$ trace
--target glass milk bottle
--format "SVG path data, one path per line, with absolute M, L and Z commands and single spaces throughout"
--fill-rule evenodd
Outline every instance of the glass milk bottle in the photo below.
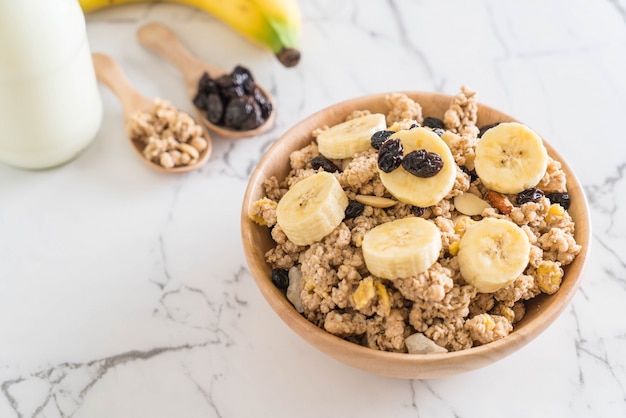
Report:
M 43 169 L 63 164 L 76 156 L 95 138 L 102 120 L 102 105 L 93 67 L 86 34 L 85 19 L 77 0 L 0 0 L 0 162 L 28 169 Z

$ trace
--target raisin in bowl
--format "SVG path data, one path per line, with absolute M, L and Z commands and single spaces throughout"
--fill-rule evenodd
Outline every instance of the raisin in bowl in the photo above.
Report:
M 285 259 L 277 261 L 277 239 L 284 243 L 286 238 L 272 230 L 273 209 L 286 191 L 274 186 L 274 202 L 266 196 L 272 183 L 279 184 L 291 174 L 294 157 L 311 158 L 302 170 L 321 172 L 319 184 L 328 184 L 328 172 L 339 178 L 339 173 L 373 150 L 357 151 L 354 158 L 327 158 L 318 154 L 317 141 L 321 130 L 358 118 L 363 114 L 390 114 L 390 95 L 401 95 L 420 105 L 419 123 L 402 122 L 386 123 L 391 131 L 429 130 L 443 139 L 447 133 L 443 121 L 449 122 L 446 112 L 452 108 L 460 110 L 457 121 L 461 125 L 467 121 L 457 96 L 419 92 L 379 94 L 357 98 L 331 106 L 305 119 L 286 132 L 263 156 L 251 176 L 243 201 L 241 219 L 242 240 L 250 271 L 263 296 L 282 320 L 304 340 L 329 356 L 348 365 L 376 374 L 399 378 L 435 378 L 467 372 L 494 363 L 526 345 L 551 325 L 570 303 L 580 284 L 589 248 L 591 230 L 587 203 L 581 186 L 572 170 L 554 148 L 538 136 L 551 160 L 560 163 L 557 177 L 567 185 L 566 193 L 551 193 L 545 178 L 539 185 L 514 195 L 489 191 L 479 201 L 486 206 L 482 215 L 462 215 L 466 222 L 477 223 L 485 216 L 506 219 L 520 212 L 519 207 L 543 207 L 544 216 L 566 216 L 574 224 L 569 239 L 576 248 L 575 254 L 565 261 L 558 253 L 554 261 L 535 257 L 535 267 L 527 266 L 536 275 L 533 295 L 506 306 L 503 294 L 489 296 L 479 292 L 456 274 L 454 286 L 472 294 L 469 312 L 463 320 L 472 325 L 458 329 L 475 340 L 468 343 L 458 336 L 442 343 L 433 331 L 433 319 L 421 328 L 420 318 L 415 319 L 412 306 L 424 305 L 422 312 L 429 312 L 428 301 L 410 297 L 410 292 L 398 281 L 377 277 L 362 266 L 357 269 L 362 275 L 351 288 L 338 286 L 311 301 L 317 286 L 307 282 L 296 289 L 305 299 L 293 298 L 294 289 L 289 288 L 292 266 L 298 260 L 288 260 L 313 246 L 305 241 L 292 245 L 294 253 L 290 255 L 289 248 L 280 250 Z M 345 253 L 360 258 L 362 240 L 352 219 L 365 213 L 392 214 L 409 219 L 422 217 L 445 231 L 446 218 L 440 212 L 457 210 L 451 197 L 445 206 L 440 202 L 429 207 L 405 206 L 403 216 L 393 196 L 374 185 L 369 196 L 366 186 L 356 194 L 347 192 L 349 199 L 340 201 L 346 215 L 341 224 L 324 238 L 314 238 L 333 248 L 342 239 L 351 239 L 352 250 Z M 493 108 L 474 102 L 466 111 L 473 112 L 475 136 L 482 135 L 487 128 L 519 121 Z M 444 271 L 454 269 L 458 243 L 447 242 L 444 233 L 440 259 L 435 263 Z M 408 349 L 408 334 L 421 336 L 432 345 L 432 339 L 445 348 L 437 347 L 426 354 Z M 501 322 L 509 321 L 507 335 L 483 341 L 472 326 L 491 329 L 497 335 L 498 325 L 493 323 L 494 318 Z M 438 301 L 450 299 L 450 286 L 430 284 L 429 295 Z M 470 186 L 476 179 L 476 173 L 464 165 L 454 169 L 465 174 Z M 378 323 L 380 334 L 359 328 L 379 317 L 385 318 Z M 544 234 L 534 241 L 530 237 L 531 247 L 538 247 L 552 236 L 543 224 Z M 372 141 L 372 146 L 381 146 L 393 132 L 379 134 Z M 350 261 L 336 276 L 349 282 Z M 457 201 L 459 207 L 476 206 L 473 198 Z M 496 303 L 477 311 L 481 297 Z M 392 318 L 395 314 L 401 330 L 400 335 L 394 335 Z M 441 169 L 439 159 L 427 156 L 437 172 Z M 517 281 L 499 292 L 515 293 Z M 264 198 L 269 212 L 264 213 L 259 204 Z M 312 305 L 320 305 L 319 312 L 310 311 Z M 548 273 L 549 267 L 556 267 L 557 274 Z M 348 294 L 346 301 L 339 297 L 342 291 Z M 520 305 L 524 311 L 522 316 L 515 312 Z M 325 257 L 321 246 L 316 256 Z M 399 114 L 409 109 L 399 105 Z M 346 323 L 340 322 L 343 317 L 351 319 Z M 294 178 L 293 185 L 304 180 Z M 390 169 L 398 169 L 395 161 Z M 306 273 L 304 263 L 300 274 Z M 302 302 L 308 307 L 303 313 Z M 314 140 L 316 146 L 307 148 Z M 347 129 L 361 129 L 349 125 Z M 512 209 L 512 215 L 503 215 Z M 527 221 L 516 219 L 521 224 Z

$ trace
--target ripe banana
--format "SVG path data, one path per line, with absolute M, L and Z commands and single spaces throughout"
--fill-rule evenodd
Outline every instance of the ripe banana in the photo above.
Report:
M 194 7 L 215 16 L 252 41 L 271 50 L 285 67 L 292 67 L 298 64 L 301 55 L 298 48 L 301 26 L 301 17 L 298 5 L 296 0 L 162 0 L 166 2 L 182 4 Z M 161 0 L 78 0 L 85 13 L 116 5 L 144 2 L 160 2 Z
M 442 247 L 441 232 L 433 222 L 417 217 L 408 217 L 381 224 L 367 232 L 363 237 L 362 246 L 363 257 L 368 270 L 376 276 L 386 279 L 407 278 L 425 271 L 437 261 Z
M 308 245 L 319 241 L 331 232 L 341 223 L 345 216 L 345 210 L 348 205 L 348 199 L 339 182 L 333 174 L 321 171 L 293 185 L 279 201 L 276 209 L 277 223 L 292 242 L 298 245 Z
M 454 185 L 456 177 L 457 166 L 449 148 L 439 136 L 431 130 L 423 128 L 416 128 L 409 130 L 396 131 L 390 138 L 400 138 L 402 143 L 405 155 L 413 151 L 423 149 L 437 154 L 443 159 L 443 168 L 435 176 L 424 178 L 418 177 L 406 171 L 403 167 L 399 167 L 389 173 L 379 170 L 380 177 L 383 184 L 392 195 L 400 201 L 420 207 L 428 207 L 437 203 L 449 193 Z
M 335 125 L 326 130 L 322 131 L 317 138 L 319 152 L 326 157 L 332 159 L 338 159 L 351 158 L 355 154 L 372 148 L 371 143 L 371 138 L 374 133 L 386 129 L 386 120 L 384 114 L 370 114 Z
M 461 274 L 464 279 L 482 293 L 489 293 L 494 292 L 510 284 L 523 273 L 529 262 L 530 254 L 530 245 L 528 237 L 524 231 L 511 221 L 493 218 L 485 218 L 468 227 L 459 242 L 458 261 Z
M 486 131 L 478 142 L 476 147 L 474 164 L 476 173 L 484 185 L 490 189 L 505 194 L 515 194 L 532 187 L 536 186 L 543 177 L 546 171 L 548 162 L 548 154 L 540 136 L 526 126 L 512 122 L 510 123 L 502 123 Z

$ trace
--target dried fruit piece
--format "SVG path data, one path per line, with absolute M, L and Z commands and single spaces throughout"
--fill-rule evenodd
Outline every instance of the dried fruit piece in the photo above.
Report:
M 250 71 L 244 67 L 237 65 L 230 74 L 224 74 L 215 79 L 211 78 L 207 72 L 203 73 L 198 83 L 198 90 L 192 102 L 197 108 L 206 112 L 206 117 L 211 123 L 236 130 L 249 130 L 257 128 L 268 118 L 272 111 L 272 104 L 259 88 L 255 85 L 254 79 Z
M 365 308 L 376 295 L 376 291 L 373 278 L 369 276 L 360 281 L 357 289 L 353 292 L 352 297 L 354 308 L 358 310 Z
M 544 196 L 544 192 L 537 188 L 530 188 L 520 192 L 517 196 L 516 201 L 519 206 L 525 203 L 532 202 L 536 202 Z
M 409 153 L 402 159 L 401 164 L 404 169 L 415 176 L 422 178 L 427 178 L 432 177 L 439 173 L 443 167 L 443 161 L 440 155 L 423 149 L 420 149 Z
M 555 192 L 551 193 L 546 196 L 550 201 L 551 203 L 555 203 L 559 204 L 566 210 L 568 210 L 571 203 L 569 193 Z
M 222 124 L 222 122 L 224 111 L 224 104 L 218 93 L 212 93 L 207 96 L 206 100 L 207 108 L 207 118 L 211 123 L 218 124 Z
M 513 206 L 507 198 L 501 194 L 490 189 L 484 196 L 486 201 L 493 207 L 499 210 L 501 214 L 508 215 L 513 210 Z
M 489 124 L 481 126 L 479 129 L 478 138 L 481 138 L 484 133 L 488 130 L 500 124 L 500 122 L 496 122 L 496 123 Z
M 417 206 L 412 206 L 411 208 L 411 212 L 414 216 L 419 217 L 420 217 L 424 215 L 426 211 L 426 208 Z
M 284 269 L 276 268 L 272 270 L 271 279 L 272 283 L 279 289 L 286 289 L 289 285 L 289 279 L 288 270 Z
M 364 209 L 364 204 L 354 200 L 350 200 L 347 207 L 345 211 L 345 219 L 349 219 L 354 218 L 361 215 Z
M 317 170 L 321 168 L 325 171 L 330 173 L 337 172 L 341 172 L 340 168 L 328 159 L 322 156 L 316 156 L 311 160 L 311 164 L 313 169 Z
M 398 168 L 402 164 L 403 156 L 403 146 L 401 140 L 398 138 L 392 138 L 385 141 L 379 150 L 378 157 L 378 166 L 384 173 L 389 173 Z
M 470 179 L 470 184 L 479 178 L 474 170 L 470 170 L 467 166 L 463 165 L 458 167 L 464 172 L 464 173 L 468 175 Z
M 248 96 L 243 96 L 231 99 L 226 108 L 224 116 L 224 125 L 229 128 L 237 130 L 250 130 L 260 126 L 263 122 L 260 109 L 258 105 L 254 99 Z
M 371 137 L 371 143 L 372 147 L 378 150 L 379 150 L 382 145 L 389 137 L 395 133 L 394 131 L 386 130 L 382 130 L 375 132 Z
M 439 129 L 445 130 L 445 125 L 443 121 L 441 119 L 429 116 L 429 117 L 424 118 L 423 122 L 422 123 L 423 126 L 428 127 L 434 129 L 438 128 Z

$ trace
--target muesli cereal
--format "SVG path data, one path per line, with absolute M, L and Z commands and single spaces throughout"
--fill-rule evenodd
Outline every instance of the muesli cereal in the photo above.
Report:
M 208 141 L 204 136 L 204 132 L 201 126 L 195 122 L 191 116 L 175 108 L 170 102 L 156 98 L 153 102 L 153 109 L 149 112 L 138 112 L 130 117 L 127 128 L 130 135 L 130 139 L 144 145 L 142 152 L 145 158 L 165 168 L 171 168 L 189 165 L 197 162 L 201 154 L 208 148 Z
M 478 127 L 476 93 L 464 85 L 441 119 L 422 114 L 422 107 L 401 92 L 387 96 L 388 113 L 379 117 L 365 108 L 352 113 L 341 126 L 320 127 L 311 133 L 311 143 L 290 155 L 291 170 L 285 179 L 271 177 L 264 182 L 265 196 L 253 204 L 249 219 L 270 229 L 275 245 L 264 257 L 277 277 L 282 277 L 288 299 L 305 318 L 327 331 L 349 341 L 375 349 L 398 352 L 427 353 L 462 350 L 496 341 L 509 335 L 525 314 L 525 302 L 543 293 L 549 295 L 558 291 L 564 274 L 563 267 L 571 263 L 582 248 L 575 241 L 565 175 L 559 162 L 549 157 L 539 137 L 525 126 L 513 123 L 494 124 L 490 129 Z M 505 148 L 514 157 L 493 158 L 490 146 Z M 508 134 L 525 138 L 512 144 L 501 142 Z M 371 146 L 363 146 L 364 137 L 371 138 Z M 523 154 L 533 154 L 532 162 L 524 160 Z M 511 178 L 502 170 L 514 171 Z

